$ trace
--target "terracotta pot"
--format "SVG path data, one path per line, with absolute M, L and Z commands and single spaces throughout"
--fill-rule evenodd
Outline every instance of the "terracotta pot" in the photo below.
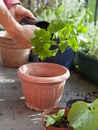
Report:
M 11 38 L 0 37 L 0 47 L 2 47 L 11 49 L 14 48 L 12 49 L 20 48 L 16 45 L 18 44 L 15 44 Z
M 49 109 L 42 113 L 42 122 L 46 130 L 72 130 L 74 129 L 70 127 L 66 128 L 58 128 L 51 126 L 46 127 L 45 121 L 46 119 L 46 115 L 50 115 L 55 114 L 61 109 L 65 109 L 65 116 L 67 116 L 69 109 L 70 108 L 66 108 L 60 107 L 59 108 L 55 108 Z
M 2 62 L 3 66 L 8 67 L 19 67 L 24 64 L 27 63 L 29 57 L 30 49 L 15 49 L 3 48 L 1 47 L 0 49 Z
M 12 39 L 8 38 L 0 37 L 0 49 L 1 57 L 2 65 L 6 67 L 19 67 L 24 64 L 27 63 L 27 62 L 29 58 L 31 48 L 30 50 L 30 48 L 22 49 L 17 46 L 18 45 L 14 43 Z
M 43 111 L 50 108 L 54 107 L 60 101 L 64 88 L 64 84 L 65 86 L 66 81 L 69 77 L 70 75 L 69 71 L 66 67 L 59 65 L 51 63 L 39 62 L 35 62 L 37 63 L 32 63 L 21 66 L 18 71 L 18 75 L 20 78 L 23 90 L 24 95 L 25 97 L 26 103 L 29 108 L 34 109 L 39 111 Z

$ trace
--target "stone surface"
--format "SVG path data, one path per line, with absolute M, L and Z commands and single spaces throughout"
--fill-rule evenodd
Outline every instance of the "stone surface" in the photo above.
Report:
M 36 112 L 38 111 L 31 110 L 26 106 L 22 91 L 20 81 L 18 77 L 17 76 L 17 69 L 19 68 L 6 68 L 2 66 L 2 63 L 0 66 L 0 130 L 44 130 L 44 128 L 41 122 L 41 112 Z M 98 86 L 96 86 L 92 84 L 84 79 L 83 79 L 81 75 L 75 72 L 71 71 L 71 75 L 69 79 L 67 81 L 62 98 L 58 105 L 59 106 L 66 106 L 66 102 L 71 99 L 83 99 L 94 100 L 97 96 L 98 98 Z

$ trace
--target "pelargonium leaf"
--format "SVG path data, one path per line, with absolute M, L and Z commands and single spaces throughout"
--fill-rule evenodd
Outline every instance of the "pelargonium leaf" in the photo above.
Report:
M 74 35 L 72 38 L 71 36 L 68 40 L 69 45 L 75 52 L 78 51 L 78 42 L 76 37 Z
M 65 27 L 65 22 L 64 22 L 60 20 L 55 20 L 51 21 L 51 22 L 48 27 L 48 30 L 51 34 L 59 31 L 63 28 Z
M 64 52 L 68 46 L 68 44 L 67 40 L 63 41 L 60 41 L 59 48 L 61 52 L 61 53 L 65 53 Z

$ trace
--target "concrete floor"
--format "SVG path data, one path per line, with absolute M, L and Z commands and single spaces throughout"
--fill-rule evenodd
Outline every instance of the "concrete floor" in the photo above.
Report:
M 41 122 L 41 112 L 36 112 L 38 111 L 31 110 L 26 106 L 22 91 L 19 78 L 17 76 L 17 68 L 15 69 L 3 67 L 0 63 L 0 130 L 44 130 L 44 128 Z M 66 102 L 71 99 L 83 99 L 94 100 L 97 96 L 98 98 L 98 86 L 95 86 L 83 79 L 78 73 L 71 71 L 71 75 L 69 79 L 67 81 L 63 95 L 61 100 L 58 105 L 59 106 L 66 106 Z

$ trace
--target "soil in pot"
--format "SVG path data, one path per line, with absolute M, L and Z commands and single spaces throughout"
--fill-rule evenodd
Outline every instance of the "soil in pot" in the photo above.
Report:
M 62 119 L 61 123 L 60 121 L 56 121 L 53 126 L 52 124 L 51 126 L 59 128 L 68 128 L 69 124 L 68 120 L 67 122 L 67 117 L 65 116 L 63 116 Z

